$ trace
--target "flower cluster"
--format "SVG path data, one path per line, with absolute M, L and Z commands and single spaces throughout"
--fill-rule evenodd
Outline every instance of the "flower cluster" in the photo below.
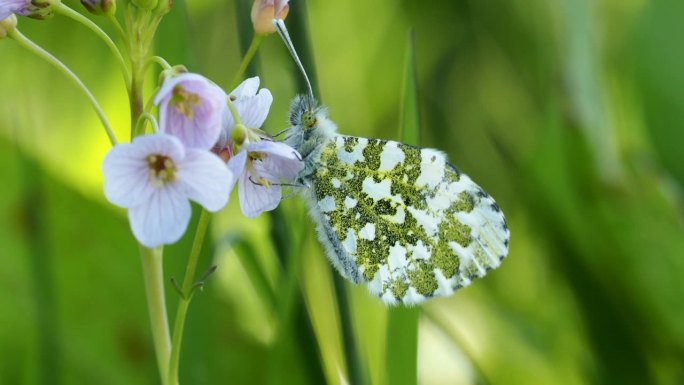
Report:
M 246 217 L 257 217 L 261 212 L 272 210 L 277 206 L 282 196 L 281 180 L 293 181 L 303 168 L 303 163 L 299 154 L 291 147 L 283 143 L 272 141 L 270 137 L 259 129 L 265 121 L 273 99 L 269 89 L 259 89 L 259 77 L 254 77 L 246 80 L 227 96 L 232 104 L 241 120 L 237 125 L 230 113 L 224 116 L 224 129 L 217 145 L 217 153 L 229 156 L 228 165 L 236 178 L 241 209 Z M 231 149 L 237 150 L 234 154 Z
M 211 211 L 218 211 L 226 205 L 231 191 L 237 182 L 241 208 L 245 216 L 252 217 L 276 207 L 281 199 L 281 182 L 294 180 L 303 167 L 299 154 L 289 146 L 275 142 L 259 128 L 265 120 L 272 102 L 272 94 L 266 89 L 259 90 L 259 79 L 255 77 L 245 81 L 228 95 L 216 85 L 198 74 L 184 73 L 166 78 L 155 98 L 155 102 L 159 107 L 159 133 L 136 137 L 131 143 L 117 145 L 106 155 L 103 165 L 106 197 L 113 203 L 127 209 L 132 231 L 140 243 L 148 247 L 176 242 L 186 230 L 191 214 L 190 199 Z M 227 104 L 232 103 L 235 109 L 232 115 Z

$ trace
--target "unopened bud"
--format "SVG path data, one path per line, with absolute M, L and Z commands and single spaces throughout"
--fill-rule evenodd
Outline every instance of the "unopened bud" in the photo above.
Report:
M 5 19 L 0 21 L 0 39 L 2 39 L 6 37 L 8 33 L 15 29 L 17 25 L 17 19 L 15 15 L 10 13 L 9 17 L 5 18 Z
M 91 13 L 96 15 L 107 14 L 114 14 L 116 10 L 116 0 L 80 0 L 81 4 Z
M 157 6 L 154 11 L 155 13 L 163 15 L 167 14 L 171 9 L 173 5 L 173 0 L 159 0 Z
M 272 23 L 272 19 L 286 19 L 289 9 L 288 0 L 255 0 L 251 12 L 251 17 L 255 32 L 258 34 L 271 34 L 276 30 Z
M 236 146 L 242 146 L 247 138 L 247 128 L 242 124 L 236 124 L 233 128 L 232 132 L 231 133 L 231 139 Z
M 157 5 L 157 0 L 131 0 L 131 4 L 132 3 L 137 7 L 143 9 L 147 9 L 147 10 L 155 8 Z
M 61 0 L 33 0 L 30 2 L 31 6 L 31 13 L 26 16 L 35 19 L 43 20 L 51 18 L 54 14 L 54 8 L 61 4 Z

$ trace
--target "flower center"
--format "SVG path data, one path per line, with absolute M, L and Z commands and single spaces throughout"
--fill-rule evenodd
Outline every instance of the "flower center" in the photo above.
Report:
M 262 152 L 258 152 L 254 151 L 255 152 L 248 152 L 248 156 L 250 161 L 260 160 L 261 161 L 265 159 L 266 157 L 266 153 Z
M 174 105 L 177 112 L 185 116 L 187 119 L 192 120 L 194 115 L 194 107 L 201 104 L 201 100 L 198 94 L 193 93 L 188 91 L 179 85 L 174 87 L 172 92 L 172 96 L 170 104 Z
M 149 155 L 146 159 L 148 163 L 150 180 L 152 185 L 157 188 L 163 187 L 166 184 L 174 181 L 176 177 L 175 176 L 176 169 L 173 160 L 169 157 L 157 154 L 155 155 Z
M 260 176 L 258 176 L 256 170 L 254 169 L 253 162 L 256 161 L 262 161 L 266 158 L 267 154 L 263 152 L 248 152 L 248 158 L 247 167 L 249 171 L 252 176 L 257 177 L 256 180 L 250 177 L 251 182 L 264 187 L 268 189 L 271 187 L 271 182 L 268 180 Z

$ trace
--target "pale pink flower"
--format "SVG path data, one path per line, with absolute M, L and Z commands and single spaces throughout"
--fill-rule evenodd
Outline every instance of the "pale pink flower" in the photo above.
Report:
M 103 161 L 104 191 L 108 200 L 114 204 L 128 209 L 128 215 L 132 231 L 137 240 L 146 247 L 155 247 L 176 242 L 186 230 L 191 214 L 191 206 L 189 200 L 195 201 L 211 212 L 218 211 L 226 205 L 234 180 L 232 173 L 221 159 L 208 151 L 184 147 L 182 142 L 174 136 L 160 133 L 135 138 L 132 143 L 118 144 L 110 150 Z
M 236 155 L 228 161 L 228 166 L 238 181 L 238 191 L 241 210 L 246 217 L 255 217 L 263 212 L 275 209 L 278 205 L 282 197 L 282 188 L 281 183 L 293 183 L 304 165 L 298 152 L 284 143 L 263 140 L 253 143 L 249 143 Z
M 223 90 L 201 75 L 190 73 L 184 73 L 165 80 L 155 98 L 155 104 L 159 105 L 159 124 L 161 132 L 172 134 L 180 139 L 186 147 L 193 148 L 210 149 L 216 144 L 222 129 L 222 120 L 223 112 L 226 107 L 226 96 Z
M 3 20 L 7 18 L 12 14 L 22 15 L 25 16 L 30 15 L 33 11 L 35 7 L 31 4 L 31 0 L 0 0 L 0 20 Z

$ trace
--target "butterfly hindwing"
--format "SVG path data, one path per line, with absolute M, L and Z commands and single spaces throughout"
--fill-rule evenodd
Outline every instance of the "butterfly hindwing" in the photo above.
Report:
M 492 198 L 464 174 L 448 163 L 443 153 L 430 149 L 421 149 L 392 141 L 335 135 L 320 145 L 321 149 L 311 161 L 315 171 L 307 177 L 310 186 L 310 209 L 330 259 L 343 276 L 357 283 L 364 282 L 371 292 L 387 303 L 415 304 L 434 296 L 445 296 L 470 283 L 473 278 L 484 276 L 487 271 L 498 266 L 507 253 L 509 234 L 503 214 Z

